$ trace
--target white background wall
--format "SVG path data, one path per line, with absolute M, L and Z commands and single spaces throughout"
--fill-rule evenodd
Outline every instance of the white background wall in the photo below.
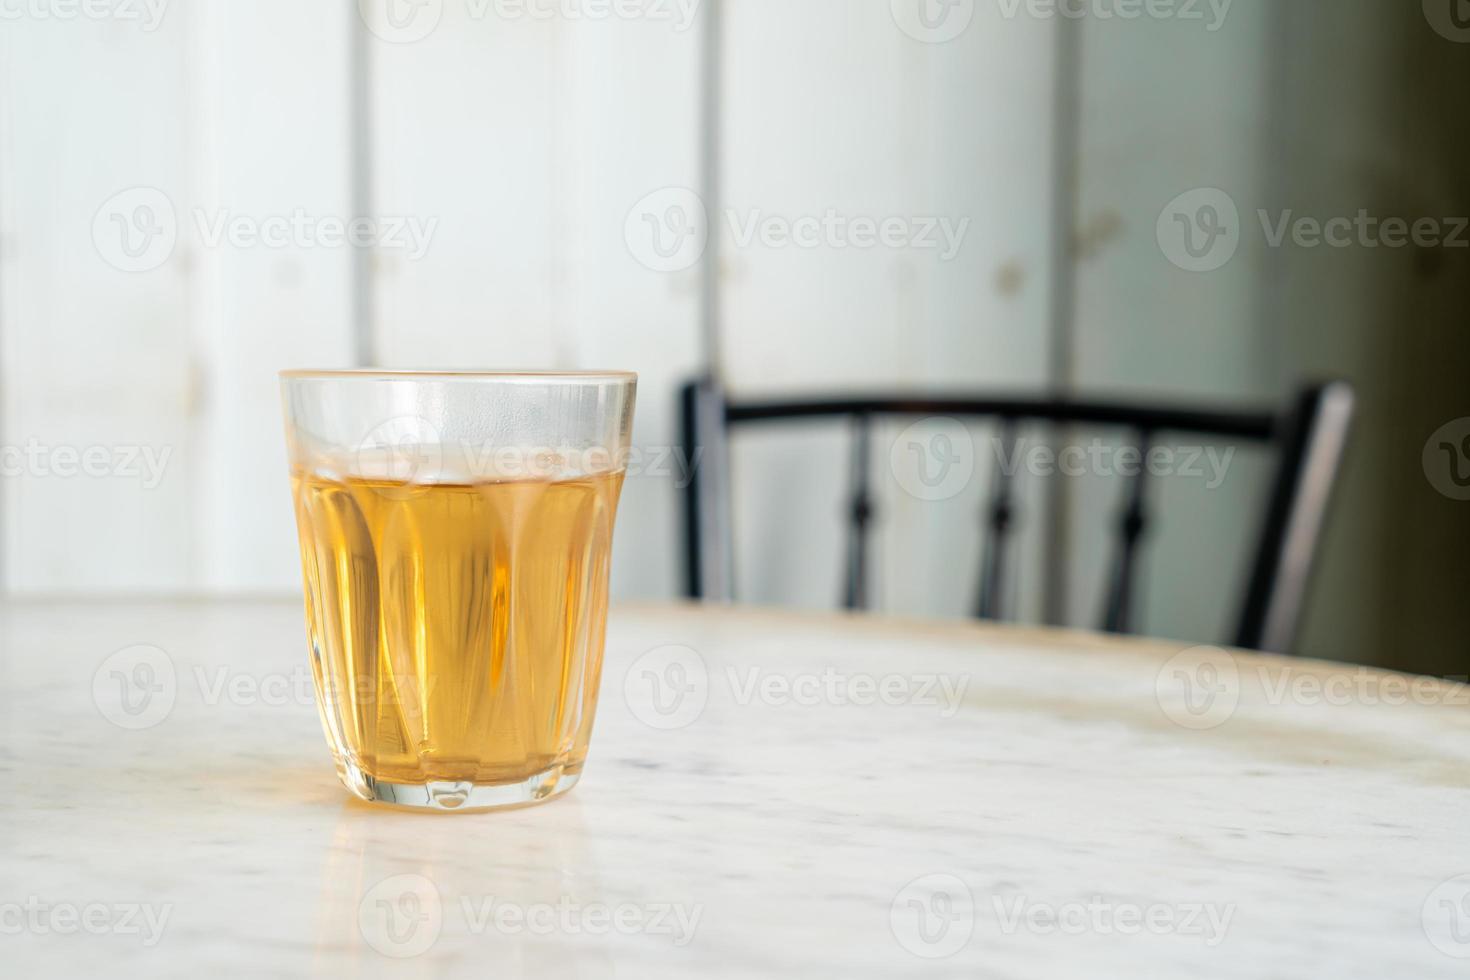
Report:
M 861 388 L 1034 390 L 1046 382 L 1049 365 L 1052 268 L 1053 130 L 1055 20 L 1005 18 L 996 4 L 975 4 L 972 19 L 957 37 L 937 43 L 923 41 L 915 3 L 900 20 L 893 5 L 842 0 L 744 0 L 728 4 L 724 32 L 723 206 L 731 213 L 723 229 L 720 354 L 725 380 L 737 395 Z M 787 432 L 742 434 L 735 448 L 737 594 L 756 600 L 830 608 L 840 595 L 848 463 L 847 430 L 818 425 Z M 880 512 L 873 567 L 875 601 L 890 609 L 958 616 L 973 607 L 980 556 L 980 514 L 993 459 L 978 451 L 972 486 L 946 501 L 921 501 L 904 492 L 889 464 L 889 451 L 904 425 L 880 429 L 873 470 Z M 963 233 L 959 248 L 805 248 L 737 243 L 735 233 L 756 218 L 822 216 L 830 210 L 847 220 L 932 217 Z M 1036 555 L 1039 498 L 1033 493 L 1023 554 Z M 960 27 L 960 10 L 944 26 Z
M 643 17 L 586 17 L 583 6 L 465 0 L 327 2 L 155 0 L 78 10 L 41 3 L 0 19 L 0 446 L 168 454 L 157 486 L 130 472 L 65 477 L 30 466 L 0 479 L 0 588 L 13 595 L 109 592 L 292 593 L 299 587 L 274 373 L 285 366 L 632 367 L 642 374 L 636 442 L 652 448 L 675 441 L 675 387 L 712 361 L 737 395 L 861 386 L 1080 391 L 1233 401 L 1280 399 L 1301 373 L 1348 373 L 1370 397 L 1364 446 L 1350 470 L 1311 630 L 1315 653 L 1364 658 L 1401 622 L 1377 598 L 1394 589 L 1428 643 L 1459 577 L 1415 465 L 1424 434 L 1456 410 L 1417 391 L 1453 389 L 1445 339 L 1459 316 L 1443 261 L 1427 273 L 1421 257 L 1272 250 L 1248 235 L 1231 264 L 1206 276 L 1177 269 L 1159 246 L 1154 222 L 1174 195 L 1202 186 L 1225 189 L 1249 219 L 1258 206 L 1349 213 L 1368 205 L 1414 215 L 1455 209 L 1456 100 L 1466 48 L 1434 33 L 1417 5 L 1234 0 L 1222 20 L 1060 18 L 1052 6 L 981 0 L 727 0 L 711 36 L 713 0 L 645 4 Z M 737 586 L 744 599 L 829 607 L 838 595 L 846 447 L 840 433 L 816 427 L 743 439 L 736 450 Z M 1174 479 L 1157 490 L 1162 527 L 1145 566 L 1144 626 L 1154 633 L 1203 638 L 1224 636 L 1267 468 L 1244 454 L 1219 492 Z M 878 599 L 885 609 L 958 616 L 973 603 L 983 500 L 995 459 L 986 429 L 975 428 L 975 475 L 963 494 L 935 503 L 907 495 L 884 460 L 899 432 L 889 427 L 878 441 Z M 668 476 L 631 479 L 625 491 L 613 581 L 622 596 L 674 596 L 679 587 L 677 488 Z M 427 249 L 209 243 L 197 221 L 296 215 L 343 221 L 361 213 L 433 228 Z M 833 214 L 843 220 L 945 219 L 966 229 L 953 256 L 922 247 L 797 247 L 737 234 L 750 224 Z M 1089 478 L 1067 483 L 1068 620 L 1095 622 L 1118 486 Z M 706 209 L 719 267 L 711 284 L 688 253 L 661 263 L 640 219 L 669 219 L 669 201 Z M 1022 476 L 1018 577 L 1008 585 L 1026 619 L 1041 615 L 1042 488 Z M 1383 322 L 1408 308 L 1421 324 L 1384 342 Z M 166 233 L 147 240 L 113 223 L 151 217 Z M 718 79 L 719 101 L 705 104 L 705 75 Z M 1056 115 L 1073 94 L 1077 119 Z M 1076 208 L 1059 234 L 1058 207 Z
M 673 442 L 675 386 L 702 368 L 699 269 L 650 270 L 624 234 L 630 208 L 660 188 L 699 189 L 703 5 L 656 7 L 643 19 L 515 16 L 519 8 L 457 0 L 428 4 L 419 20 L 386 21 L 386 6 L 172 0 L 159 20 L 26 17 L 4 23 L 0 307 L 6 445 L 144 447 L 170 456 L 158 487 L 122 474 L 100 479 L 28 472 L 5 480 L 4 586 L 12 593 L 295 590 L 297 575 L 273 373 L 284 366 L 351 364 L 360 348 L 381 366 L 629 366 L 642 373 L 637 440 L 649 447 Z M 725 13 L 721 140 L 726 202 L 740 220 L 837 212 L 845 218 L 933 215 L 967 223 L 958 252 L 945 260 L 925 249 L 740 248 L 720 207 L 709 201 L 723 254 L 718 354 L 736 391 L 868 382 L 1039 384 L 1046 365 L 1052 23 L 982 11 L 957 40 L 931 44 L 907 34 L 887 3 L 739 1 Z M 352 217 L 364 203 L 378 216 L 436 223 L 427 253 L 372 249 L 360 298 L 351 248 L 211 244 L 197 225 L 222 217 Z M 675 482 L 644 477 L 626 488 L 615 580 L 626 595 L 672 595 L 678 590 Z M 785 473 L 826 522 L 770 577 L 753 548 L 750 597 L 827 601 L 836 589 L 834 473 L 806 455 Z M 173 214 L 178 243 L 150 268 L 126 272 L 109 264 L 122 240 L 111 219 L 131 220 L 139 201 Z M 972 545 L 943 532 L 944 515 L 899 499 L 883 543 L 897 558 Z M 965 604 L 928 573 L 882 583 L 896 601 Z M 775 514 L 751 491 L 752 519 L 778 541 L 797 513 Z M 354 99 L 370 106 L 366 128 L 353 130 Z M 358 336 L 357 301 L 370 313 L 367 337 Z M 365 64 L 354 66 L 355 34 L 364 38 Z
M 161 483 L 146 488 L 130 475 L 63 478 L 31 469 L 4 480 L 4 587 L 13 594 L 121 592 L 288 592 L 299 588 L 275 374 L 283 366 L 351 366 L 361 347 L 381 366 L 633 367 L 643 375 L 636 439 L 648 446 L 672 442 L 674 384 L 698 369 L 695 281 L 652 271 L 637 263 L 622 234 L 627 210 L 651 189 L 697 183 L 698 24 L 501 16 L 493 6 L 456 0 L 423 8 L 437 24 L 423 36 L 391 30 L 371 4 L 322 4 L 172 0 L 158 24 L 122 19 L 25 17 L 0 23 L 0 331 L 4 445 L 146 447 L 168 457 Z M 196 214 L 261 220 L 296 214 L 345 220 L 357 214 L 357 178 L 373 213 L 435 225 L 423 257 L 392 247 L 370 250 L 364 289 L 371 325 L 355 316 L 354 252 L 345 247 L 210 244 L 196 226 Z M 632 480 L 626 493 L 617 582 L 633 595 L 675 592 L 673 481 Z M 173 215 L 179 234 L 171 252 L 160 235 L 143 271 L 123 271 L 108 263 L 123 240 L 107 221 L 95 242 L 92 221 L 99 208 L 130 218 L 139 201 Z M 352 122 L 355 83 L 371 108 L 370 125 L 357 135 Z M 365 34 L 366 66 L 354 70 L 352 47 Z

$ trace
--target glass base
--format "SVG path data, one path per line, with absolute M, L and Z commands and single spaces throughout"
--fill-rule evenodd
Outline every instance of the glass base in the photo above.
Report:
M 422 811 L 449 812 L 476 812 L 528 806 L 548 801 L 571 790 L 580 779 L 580 767 L 572 772 L 560 763 L 517 782 L 489 784 L 466 781 L 431 781 L 423 783 L 403 783 L 374 778 L 350 762 L 344 760 L 340 774 L 344 785 L 357 797 L 366 801 Z

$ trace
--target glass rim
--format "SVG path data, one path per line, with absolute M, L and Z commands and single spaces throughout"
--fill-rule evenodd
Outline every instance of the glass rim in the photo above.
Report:
M 636 372 L 623 370 L 534 370 L 500 369 L 364 369 L 285 369 L 278 372 L 280 381 L 345 380 L 476 381 L 515 382 L 554 384 L 636 383 L 638 376 Z

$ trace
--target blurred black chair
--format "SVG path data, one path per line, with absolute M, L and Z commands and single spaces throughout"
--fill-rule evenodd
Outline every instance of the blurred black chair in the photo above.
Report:
M 682 439 L 691 467 L 685 511 L 687 593 L 691 598 L 733 599 L 727 438 L 732 427 L 815 418 L 847 419 L 853 426 L 844 605 L 857 610 L 867 606 L 867 536 L 875 513 L 870 472 L 872 419 L 931 416 L 996 419 L 1004 446 L 1013 445 L 1019 424 L 1033 422 L 1128 431 L 1145 456 L 1161 435 L 1189 435 L 1275 446 L 1279 455 L 1248 582 L 1242 597 L 1233 641 L 1238 647 L 1289 653 L 1300 619 L 1311 565 L 1350 426 L 1355 399 L 1351 387 L 1342 381 L 1304 388 L 1283 411 L 1212 410 L 1184 407 L 1049 399 L 880 395 L 812 400 L 733 402 L 709 379 L 686 384 L 682 392 Z M 1140 541 L 1147 526 L 1147 466 L 1128 478 L 1102 623 L 1106 632 L 1129 633 L 1135 569 Z M 991 488 L 976 615 L 998 619 L 1007 543 L 1015 515 L 1011 476 L 997 466 Z

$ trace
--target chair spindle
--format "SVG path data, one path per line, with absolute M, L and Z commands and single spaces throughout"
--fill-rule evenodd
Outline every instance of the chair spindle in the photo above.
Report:
M 875 507 L 871 487 L 871 416 L 865 413 L 854 415 L 851 453 L 849 523 L 844 603 L 846 609 L 860 610 L 868 608 L 870 598 L 867 566 L 869 529 L 875 515 Z
M 1139 464 L 1136 472 L 1127 477 L 1126 501 L 1118 522 L 1118 546 L 1105 610 L 1103 627 L 1106 631 L 1120 634 L 1132 632 L 1135 576 L 1139 546 L 1148 522 L 1146 489 L 1148 470 L 1148 458 L 1152 445 L 1152 432 L 1140 431 L 1137 435 L 1136 445 L 1139 451 Z
M 998 462 L 992 478 L 991 496 L 987 506 L 987 531 L 983 547 L 981 581 L 976 610 L 977 617 L 988 619 L 999 619 L 1002 615 L 1005 569 L 1010 533 L 1013 526 L 1016 508 L 1013 497 L 1014 477 L 1008 466 L 1014 455 L 1017 438 L 1016 419 L 1006 418 L 1001 421 Z

